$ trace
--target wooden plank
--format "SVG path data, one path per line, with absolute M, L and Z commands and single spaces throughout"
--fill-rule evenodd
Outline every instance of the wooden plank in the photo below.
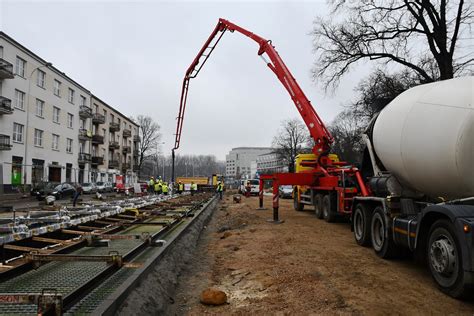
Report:
M 22 246 L 14 245 L 10 244 L 6 244 L 3 246 L 5 250 L 6 249 L 19 251 L 28 252 L 35 251 L 39 251 L 43 250 L 41 248 L 37 248 Z

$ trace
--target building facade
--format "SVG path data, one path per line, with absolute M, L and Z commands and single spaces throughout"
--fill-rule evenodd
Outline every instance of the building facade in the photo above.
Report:
M 256 160 L 256 169 L 259 174 L 270 174 L 275 173 L 288 172 L 288 167 L 284 161 L 274 152 L 270 152 L 265 154 L 259 155 Z
M 258 156 L 264 154 L 270 153 L 272 150 L 272 148 L 262 147 L 240 147 L 236 148 L 233 148 L 226 157 L 226 179 L 234 180 L 245 179 L 250 179 L 255 177 L 255 173 L 252 173 L 252 162 L 256 161 Z
M 120 174 L 126 176 L 126 182 L 136 182 L 135 174 L 138 168 L 138 148 L 140 140 L 139 133 L 139 126 L 134 122 L 119 112 L 97 97 L 92 94 L 92 147 L 91 151 L 92 173 L 92 177 L 94 181 L 112 181 L 114 175 Z
M 35 184 L 41 181 L 56 182 L 89 182 L 97 179 L 98 161 L 91 159 L 101 153 L 93 133 L 102 130 L 95 109 L 96 99 L 91 92 L 58 69 L 4 33 L 0 31 L 0 188 L 9 190 L 17 186 Z M 133 130 L 138 134 L 138 126 L 116 111 L 114 111 L 126 128 L 126 138 L 120 135 L 120 140 L 126 141 L 125 149 L 117 148 L 117 150 L 126 150 L 126 155 L 120 155 L 125 163 L 118 166 L 119 170 L 133 178 L 132 160 L 133 142 L 129 143 L 128 139 L 133 140 Z M 111 126 L 105 126 L 108 132 Z

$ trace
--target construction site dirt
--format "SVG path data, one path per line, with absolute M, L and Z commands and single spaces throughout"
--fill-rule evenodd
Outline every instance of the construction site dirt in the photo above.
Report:
M 427 270 L 410 258 L 395 260 L 382 260 L 375 255 L 372 249 L 358 246 L 355 242 L 348 223 L 330 224 L 316 218 L 311 210 L 298 212 L 293 209 L 292 200 L 281 200 L 280 217 L 286 221 L 279 225 L 266 222 L 271 216 L 271 197 L 265 197 L 266 210 L 258 210 L 258 197 L 243 198 L 241 203 L 234 203 L 231 194 L 227 194 L 207 227 L 203 232 L 193 258 L 179 277 L 174 303 L 170 305 L 167 314 L 190 315 L 213 314 L 375 314 L 427 314 L 436 315 L 455 314 L 474 314 L 474 302 L 456 300 L 437 290 Z M 228 303 L 220 306 L 208 306 L 200 303 L 200 292 L 210 287 L 225 291 L 228 297 Z

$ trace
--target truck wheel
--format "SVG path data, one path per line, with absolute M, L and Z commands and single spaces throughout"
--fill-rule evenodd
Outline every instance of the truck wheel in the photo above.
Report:
M 433 278 L 440 290 L 453 297 L 458 298 L 467 296 L 471 292 L 466 289 L 466 285 L 464 281 L 464 272 L 462 264 L 459 242 L 454 232 L 454 228 L 451 222 L 443 219 L 435 222 L 430 229 L 428 242 L 426 251 L 426 255 L 431 274 Z
M 294 208 L 296 211 L 300 211 L 300 212 L 304 210 L 304 204 L 299 203 L 298 199 L 298 195 L 297 192 L 294 192 Z
M 323 217 L 326 221 L 330 223 L 335 221 L 336 219 L 336 215 L 332 209 L 333 208 L 332 206 L 331 199 L 329 194 L 326 195 L 325 194 L 322 200 L 322 207 Z
M 372 216 L 371 209 L 367 206 L 362 204 L 358 204 L 354 212 L 353 219 L 353 224 L 354 236 L 357 243 L 362 246 L 366 246 L 370 245 L 371 241 L 371 225 L 370 227 Z
M 389 232 L 388 224 L 387 224 L 384 211 L 381 206 L 377 206 L 374 210 L 372 217 L 371 224 L 371 239 L 373 248 L 378 256 L 385 259 L 388 259 L 397 257 L 399 253 L 399 249 L 397 245 L 393 242 L 392 236 Z
M 323 195 L 321 194 L 316 194 L 314 200 L 314 204 L 315 214 L 318 219 L 322 219 L 323 218 L 323 214 L 322 205 Z

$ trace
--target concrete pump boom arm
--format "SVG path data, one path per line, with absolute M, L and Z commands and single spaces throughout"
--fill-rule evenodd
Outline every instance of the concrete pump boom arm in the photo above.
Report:
M 264 59 L 268 66 L 278 78 L 290 95 L 306 125 L 315 144 L 313 152 L 318 155 L 327 153 L 330 147 L 333 142 L 333 138 L 325 126 L 291 73 L 269 40 L 263 38 L 227 20 L 221 18 L 211 34 L 187 70 L 183 80 L 179 114 L 177 118 L 177 124 L 175 144 L 173 151 L 179 148 L 182 129 L 186 105 L 190 79 L 195 78 L 226 31 L 232 32 L 236 31 L 248 37 L 256 42 L 259 46 L 258 55 Z M 266 61 L 262 56 L 264 53 L 269 57 L 270 62 Z M 204 56 L 204 61 L 200 61 Z

